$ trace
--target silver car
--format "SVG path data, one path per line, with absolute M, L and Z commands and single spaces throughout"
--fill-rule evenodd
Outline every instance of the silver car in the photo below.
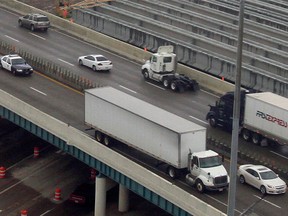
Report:
M 244 165 L 240 165 L 238 171 L 238 175 L 240 183 L 246 183 L 260 190 L 262 194 L 282 194 L 286 192 L 287 188 L 287 186 L 285 182 L 276 174 L 270 169 L 264 166 L 260 165 L 257 165 L 248 164 Z
M 112 69 L 113 65 L 111 61 L 106 58 L 106 57 L 102 55 L 95 54 L 93 55 L 80 56 L 78 59 L 78 62 L 80 66 L 86 66 L 93 69 L 95 71 L 109 71 Z
M 31 30 L 32 31 L 34 31 L 38 29 L 40 30 L 47 31 L 47 30 L 50 26 L 50 22 L 47 16 L 40 14 L 35 13 L 31 13 L 24 16 L 19 17 L 18 21 L 18 25 L 21 27 L 25 27 Z

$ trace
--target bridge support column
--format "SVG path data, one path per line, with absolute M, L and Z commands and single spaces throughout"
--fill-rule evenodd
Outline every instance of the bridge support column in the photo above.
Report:
M 95 216 L 105 216 L 106 212 L 106 178 L 104 175 L 100 174 L 96 176 L 96 180 L 95 195 Z
M 126 187 L 121 184 L 119 184 L 119 195 L 118 208 L 119 212 L 127 212 L 129 209 L 129 191 Z

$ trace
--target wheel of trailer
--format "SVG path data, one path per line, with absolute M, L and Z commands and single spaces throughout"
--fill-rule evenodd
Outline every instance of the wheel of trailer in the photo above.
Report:
M 217 121 L 215 117 L 214 116 L 210 116 L 208 120 L 209 121 L 209 125 L 214 128 L 217 126 Z
M 177 171 L 174 167 L 170 166 L 169 166 L 167 170 L 167 172 L 170 177 L 170 178 L 175 179 L 177 178 Z
M 170 83 L 169 79 L 165 78 L 164 78 L 163 82 L 163 86 L 166 88 L 169 88 L 170 87 Z
M 99 131 L 95 131 L 95 137 L 96 141 L 100 142 L 101 143 L 103 138 L 103 134 Z
M 260 135 L 257 133 L 253 133 L 252 138 L 253 145 L 254 144 L 258 145 L 260 143 L 261 139 L 261 135 Z
M 245 183 L 245 177 L 242 175 L 240 175 L 239 180 L 240 183 L 243 184 Z
M 266 194 L 266 189 L 264 185 L 263 184 L 260 188 L 261 193 L 264 195 Z
M 149 78 L 149 74 L 146 68 L 143 72 L 143 75 L 146 80 L 150 79 Z
M 245 141 L 249 141 L 251 137 L 251 134 L 249 130 L 245 129 L 243 129 L 242 134 L 242 136 Z
M 178 87 L 177 88 L 177 83 L 174 81 L 172 81 L 170 87 L 172 90 L 173 91 L 177 91 Z
M 196 182 L 196 187 L 198 192 L 203 193 L 205 189 L 205 187 L 201 180 L 199 179 L 197 179 Z
M 104 145 L 108 146 L 112 144 L 111 143 L 112 139 L 108 136 L 106 135 L 105 134 L 104 139 L 103 141 Z

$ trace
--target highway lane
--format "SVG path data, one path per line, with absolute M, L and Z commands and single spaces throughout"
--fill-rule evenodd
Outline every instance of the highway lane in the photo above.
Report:
M 215 102 L 216 96 L 200 91 L 195 93 L 187 92 L 183 94 L 177 94 L 152 86 L 144 81 L 140 73 L 140 65 L 130 61 L 124 61 L 124 59 L 112 53 L 101 51 L 103 53 L 113 61 L 115 69 L 110 73 L 96 73 L 86 68 L 80 68 L 75 62 L 80 52 L 100 52 L 98 48 L 85 43 L 80 40 L 68 37 L 56 30 L 51 29 L 47 35 L 38 32 L 33 35 L 26 29 L 17 28 L 16 22 L 13 27 L 16 15 L 8 13 L 1 20 L 1 24 L 9 19 L 9 25 L 2 26 L 0 36 L 6 40 L 13 41 L 18 40 L 17 45 L 26 49 L 26 48 L 39 55 L 57 62 L 62 65 L 82 74 L 92 80 L 111 85 L 126 92 L 193 121 L 206 126 L 205 115 L 209 108 L 207 105 Z M 81 129 L 85 128 L 83 121 L 83 109 L 84 103 L 81 94 L 76 93 L 47 81 L 44 77 L 33 74 L 32 77 L 15 77 L 7 72 L 1 71 L 1 88 L 8 92 L 13 94 L 36 107 L 52 115 L 61 120 Z M 226 208 L 220 202 L 224 203 L 227 199 L 227 195 L 211 194 L 212 198 L 207 198 L 205 194 L 203 197 L 208 199 L 209 203 L 214 203 L 214 201 L 219 204 L 221 209 Z M 245 204 L 246 198 L 240 198 L 240 203 L 244 203 L 239 209 L 245 209 L 250 205 Z M 250 198 L 248 204 L 252 203 L 256 200 L 254 196 Z M 48 38 L 43 40 L 37 36 Z M 46 42 L 51 40 L 55 41 L 47 44 Z M 222 134 L 227 137 L 227 132 Z M 251 189 L 247 188 L 248 194 Z M 5 13 L 1 11 L 1 16 Z M 65 53 L 60 51 L 65 49 Z M 40 39 L 37 42 L 36 38 Z
M 87 43 L 83 42 L 83 40 L 70 37 L 62 33 L 55 29 L 50 29 L 47 34 L 40 32 L 31 33 L 29 30 L 17 27 L 17 21 L 18 15 L 1 10 L 0 23 L 3 24 L 0 35 L 2 39 L 22 49 L 30 51 L 36 55 L 54 62 L 69 69 L 75 73 L 87 78 L 95 82 L 116 87 L 126 91 L 131 94 L 137 93 L 137 97 L 145 100 L 151 103 L 169 110 L 178 112 L 179 115 L 182 115 L 189 109 L 188 115 L 192 115 L 197 118 L 204 120 L 205 116 L 201 113 L 204 109 L 208 111 L 208 103 L 215 101 L 215 97 L 210 97 L 201 91 L 196 93 L 190 92 L 183 94 L 174 94 L 169 90 L 153 86 L 149 83 L 145 82 L 141 74 L 141 64 L 130 61 L 116 54 L 111 53 Z M 78 66 L 77 58 L 82 54 L 100 53 L 112 60 L 114 67 L 110 73 L 97 73 L 87 68 Z M 196 102 L 199 106 L 195 106 L 195 100 Z M 7 25 L 7 21 L 9 21 L 9 25 Z

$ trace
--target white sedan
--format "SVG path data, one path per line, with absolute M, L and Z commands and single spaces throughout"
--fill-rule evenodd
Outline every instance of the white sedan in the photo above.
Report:
M 257 165 L 247 164 L 248 165 L 243 165 L 239 166 L 238 172 L 237 174 L 239 178 L 240 183 L 244 184 L 245 183 L 251 185 L 260 190 L 262 194 L 282 194 L 286 192 L 287 185 L 286 184 L 281 178 L 270 169 L 266 167 L 261 165 Z
M 106 56 L 100 55 L 87 55 L 85 56 L 81 56 L 78 58 L 78 62 L 81 66 L 83 65 L 91 68 L 95 71 L 109 71 L 111 70 L 113 66 L 112 62 L 105 57 Z

